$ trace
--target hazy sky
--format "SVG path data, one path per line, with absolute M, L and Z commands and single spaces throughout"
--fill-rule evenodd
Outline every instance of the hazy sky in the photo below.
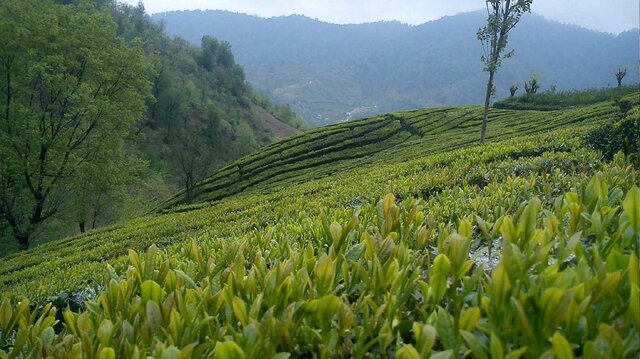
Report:
M 343 1 L 329 0 L 169 0 L 143 0 L 147 12 L 154 13 L 175 10 L 200 9 L 220 9 L 258 15 L 264 17 L 299 14 L 333 23 L 358 23 L 382 20 L 397 20 L 412 24 L 419 24 L 445 16 L 484 8 L 485 1 L 479 0 L 349 0 Z M 550 19 L 575 24 L 592 29 L 615 33 L 639 26 L 640 8 L 639 0 L 533 0 L 532 10 Z M 120 0 L 127 3 L 136 4 L 139 0 Z

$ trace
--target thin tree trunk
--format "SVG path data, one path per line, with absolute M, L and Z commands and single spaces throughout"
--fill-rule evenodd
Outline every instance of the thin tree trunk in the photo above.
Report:
M 86 231 L 85 221 L 82 221 L 78 223 L 79 225 L 80 232 L 83 233 Z
M 25 251 L 29 249 L 29 234 L 25 233 L 16 233 L 15 236 L 16 240 L 18 241 L 20 245 L 20 249 Z
M 92 229 L 95 229 L 97 225 L 97 222 L 98 210 L 94 210 L 92 220 Z
M 489 107 L 491 96 L 493 88 L 494 77 L 495 71 L 490 71 L 489 81 L 488 81 L 485 100 L 483 118 L 481 133 L 481 143 L 485 143 L 487 125 L 488 121 Z

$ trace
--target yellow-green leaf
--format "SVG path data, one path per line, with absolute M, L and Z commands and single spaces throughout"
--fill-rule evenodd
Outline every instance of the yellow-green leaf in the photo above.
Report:
M 215 348 L 215 352 L 216 358 L 223 359 L 242 359 L 246 358 L 246 354 L 244 352 L 235 342 L 231 341 L 227 341 L 223 342 L 217 342 Z
M 232 308 L 234 313 L 236 317 L 242 324 L 243 325 L 247 325 L 249 321 L 249 319 L 247 313 L 245 302 L 240 298 L 236 296 L 234 296 L 232 300 Z
M 421 358 L 417 350 L 411 345 L 404 345 L 403 347 L 396 352 L 396 358 L 399 359 L 419 359 Z
M 491 358 L 494 359 L 502 359 L 504 356 L 504 347 L 499 337 L 493 333 L 492 333 L 490 337 L 490 350 Z
M 560 332 L 556 332 L 552 338 L 552 343 L 553 351 L 557 359 L 574 359 L 574 354 L 570 344 Z
M 159 284 L 152 280 L 147 280 L 141 284 L 141 294 L 142 302 L 146 303 L 151 300 L 157 303 L 159 303 L 163 301 L 166 294 L 165 292 Z
M 476 307 L 470 307 L 472 308 L 467 308 L 462 311 L 460 315 L 459 323 L 459 327 L 461 330 L 472 331 L 480 320 L 481 314 L 480 308 Z
M 116 354 L 114 349 L 109 347 L 106 347 L 101 350 L 99 355 L 99 359 L 114 359 L 116 358 Z
M 631 190 L 627 194 L 625 199 L 623 202 L 623 207 L 631 226 L 636 233 L 640 233 L 640 189 L 634 185 Z

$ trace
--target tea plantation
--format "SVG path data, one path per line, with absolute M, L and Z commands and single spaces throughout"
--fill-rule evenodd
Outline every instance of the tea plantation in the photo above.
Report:
M 487 145 L 476 145 L 482 109 L 474 106 L 416 110 L 316 129 L 269 146 L 226 167 L 198 186 L 195 204 L 184 205 L 181 193 L 152 215 L 124 224 L 53 242 L 4 258 L 0 264 L 0 358 L 21 357 L 126 358 L 286 358 L 291 357 L 432 358 L 604 358 L 637 357 L 640 352 L 640 170 L 621 152 L 610 162 L 583 144 L 584 135 L 598 125 L 619 119 L 619 111 L 609 102 L 557 111 L 491 110 Z M 629 116 L 639 117 L 637 93 L 625 98 L 634 104 Z

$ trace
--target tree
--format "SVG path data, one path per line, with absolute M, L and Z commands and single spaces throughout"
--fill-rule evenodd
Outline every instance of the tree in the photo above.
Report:
M 519 89 L 517 85 L 511 85 L 510 88 L 510 95 L 511 97 L 515 96 L 516 93 L 518 89 Z
M 481 134 L 481 143 L 485 141 L 490 100 L 494 91 L 494 80 L 495 74 L 500 66 L 503 59 L 513 56 L 513 51 L 503 54 L 508 42 L 508 33 L 517 25 L 523 13 L 530 12 L 531 4 L 533 0 L 487 0 L 486 4 L 488 16 L 487 25 L 479 29 L 477 35 L 482 44 L 485 53 L 482 57 L 485 66 L 484 71 L 489 72 L 489 79 L 487 84 L 482 125 Z
M 536 94 L 540 87 L 539 84 L 538 77 L 534 74 L 530 80 L 529 81 L 525 81 L 524 85 L 526 94 Z
M 627 69 L 625 68 L 619 68 L 614 74 L 616 78 L 618 85 L 618 87 L 621 87 L 623 78 L 625 77 L 627 73 Z
M 205 129 L 198 129 L 196 123 L 187 123 L 178 133 L 173 135 L 175 143 L 172 147 L 175 152 L 174 155 L 175 165 L 179 172 L 179 181 L 182 185 L 186 203 L 192 203 L 196 195 L 196 188 L 198 183 L 206 178 L 209 174 L 215 163 L 215 151 L 212 150 L 213 145 L 207 142 L 207 138 L 195 134 L 205 132 Z
M 99 11 L 89 2 L 81 2 L 77 5 L 58 5 L 48 1 L 34 0 L 9 1 L 0 0 L 0 85 L 0 217 L 6 221 L 22 248 L 28 248 L 30 239 L 38 227 L 69 204 L 82 179 L 103 178 L 113 175 L 111 159 L 119 158 L 123 148 L 123 141 L 132 124 L 145 113 L 145 99 L 149 97 L 149 83 L 141 42 L 135 41 L 128 47 L 123 39 L 116 36 L 116 26 L 107 8 Z

